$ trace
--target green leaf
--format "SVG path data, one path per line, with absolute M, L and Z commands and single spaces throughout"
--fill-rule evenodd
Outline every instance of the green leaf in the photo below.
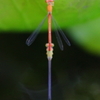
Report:
M 9 31 L 13 30 L 14 31 L 27 31 L 34 30 L 46 15 L 47 13 L 47 8 L 46 10 L 47 3 L 46 5 L 45 0 L 0 0 L 0 31 Z M 98 0 L 55 0 L 55 3 L 53 9 L 53 14 L 61 27 L 63 28 L 67 28 L 67 27 L 75 25 L 81 23 L 85 23 L 83 22 L 89 21 L 96 18 L 100 16 L 99 10 L 100 6 L 100 1 Z M 47 24 L 44 25 L 43 29 L 47 29 Z
M 87 51 L 97 55 L 100 56 L 100 18 L 97 19 L 92 21 L 82 24 L 75 26 L 73 26 L 70 30 L 71 34 L 70 35 L 76 43 L 80 45 L 83 49 L 87 50 Z
M 100 23 L 100 18 L 99 20 L 100 14 L 100 0 L 55 0 L 55 3 L 53 7 L 53 14 L 58 23 L 61 28 L 66 29 L 70 28 L 71 35 L 70 33 L 70 35 L 73 39 L 77 43 L 81 46 L 86 50 L 91 51 L 91 52 L 96 54 L 100 54 L 100 45 L 99 47 L 100 41 L 100 27 L 99 29 Z M 47 5 L 45 1 L 46 0 L 0 0 L 0 31 L 6 31 L 4 32 L 13 31 L 32 31 L 36 29 L 39 24 L 47 14 Z M 43 28 L 41 29 L 43 30 L 47 30 L 47 23 L 45 23 Z

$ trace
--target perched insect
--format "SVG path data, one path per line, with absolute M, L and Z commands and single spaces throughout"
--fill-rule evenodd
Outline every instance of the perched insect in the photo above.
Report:
M 61 34 L 62 37 L 69 46 L 71 46 L 70 42 L 69 41 L 62 30 L 59 26 L 56 21 L 52 15 L 52 7 L 54 4 L 54 0 L 46 0 L 47 5 L 47 9 L 48 13 L 47 15 L 39 25 L 35 31 L 27 38 L 26 43 L 29 47 L 32 43 L 33 43 L 37 36 L 40 30 L 46 19 L 47 17 L 48 19 L 48 43 L 46 43 L 46 49 L 47 53 L 45 54 L 47 54 L 48 64 L 48 100 L 51 100 L 51 63 L 53 56 L 53 50 L 54 44 L 52 43 L 52 39 L 51 24 L 52 20 L 55 27 L 55 31 L 57 32 L 55 32 L 58 43 L 61 50 L 63 50 L 63 44 L 61 39 L 60 36 Z

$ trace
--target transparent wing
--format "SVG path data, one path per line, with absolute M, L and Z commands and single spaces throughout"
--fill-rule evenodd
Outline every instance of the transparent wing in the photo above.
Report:
M 55 29 L 55 33 L 58 44 L 61 50 L 65 49 L 64 48 L 63 44 L 58 31 L 57 28 L 56 24 L 53 20 L 53 22 Z
M 64 40 L 68 45 L 69 46 L 71 46 L 71 43 L 70 42 L 62 30 L 57 23 L 54 17 L 52 17 L 55 23 L 55 25 L 56 25 L 58 30 L 60 34 Z
M 47 17 L 48 16 L 46 16 L 39 25 L 33 33 L 27 38 L 26 43 L 29 47 L 32 43 L 33 43 L 37 36 L 39 32 L 42 27 L 42 26 L 44 23 Z

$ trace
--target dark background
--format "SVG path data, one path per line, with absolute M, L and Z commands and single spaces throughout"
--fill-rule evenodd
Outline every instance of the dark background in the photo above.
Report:
M 47 35 L 43 33 L 46 33 L 44 32 L 39 34 L 39 35 L 32 45 L 29 48 L 25 43 L 25 42 L 30 33 L 18 33 L 20 34 L 9 32 L 10 33 L 5 33 L 1 32 L 4 34 L 0 34 L 0 100 L 21 100 L 23 95 L 24 94 L 20 91 L 21 89 L 19 83 L 23 83 L 26 87 L 35 91 L 43 90 L 43 89 L 47 88 L 47 65 L 46 50 L 45 45 L 47 41 Z M 53 35 L 53 41 L 55 45 L 54 50 L 54 54 L 52 62 L 52 84 L 54 85 L 59 84 L 62 93 L 57 96 L 62 95 L 62 100 L 99 100 L 100 96 L 99 97 L 100 91 L 99 92 L 100 87 L 100 76 L 99 72 L 100 68 L 100 57 L 97 57 L 86 52 L 73 42 L 73 41 L 69 36 L 69 39 L 71 43 L 71 47 L 67 46 L 65 42 L 64 45 L 64 51 L 61 51 L 56 40 L 55 35 Z

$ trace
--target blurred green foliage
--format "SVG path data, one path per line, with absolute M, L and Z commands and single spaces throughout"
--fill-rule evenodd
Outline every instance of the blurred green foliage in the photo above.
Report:
M 81 45 L 82 48 L 87 50 L 87 51 L 95 54 L 99 56 L 100 54 L 100 18 L 97 19 L 92 21 L 82 24 L 72 27 L 70 31 L 71 31 L 71 34 L 70 34 L 74 41 L 78 43 L 80 45 Z
M 100 32 L 99 28 L 100 24 L 99 26 L 100 18 L 99 20 L 100 14 L 100 0 L 55 0 L 55 3 L 53 9 L 53 14 L 58 23 L 61 27 L 61 28 L 69 30 L 70 36 L 73 40 L 86 50 L 97 55 L 100 55 L 100 41 L 99 36 L 100 38 L 99 32 Z M 4 32 L 13 31 L 17 31 L 21 32 L 26 31 L 30 31 L 34 30 L 46 15 L 47 13 L 46 9 L 47 3 L 46 5 L 45 0 L 0 0 L 0 31 L 6 31 Z M 47 28 L 47 24 L 44 24 L 44 27 L 41 29 L 46 30 Z

